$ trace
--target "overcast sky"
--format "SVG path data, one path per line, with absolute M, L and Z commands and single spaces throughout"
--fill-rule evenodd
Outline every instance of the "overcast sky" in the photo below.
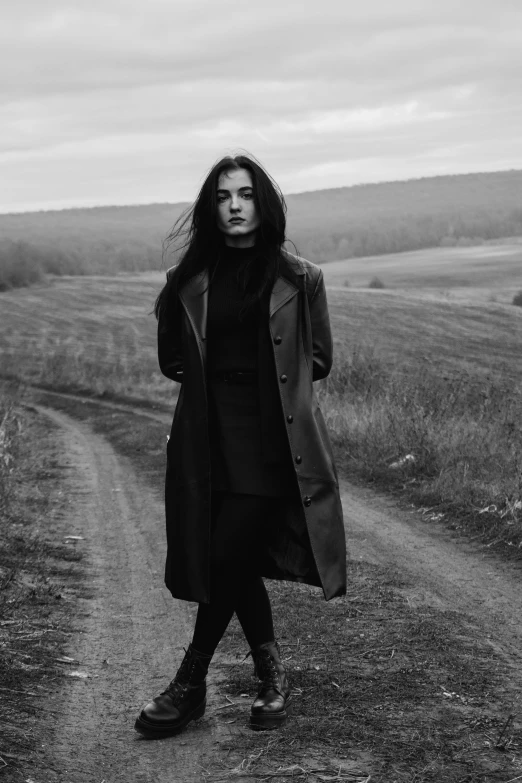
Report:
M 287 192 L 440 174 L 522 168 L 522 0 L 257 0 L 19 0 L 4 4 L 0 16 L 0 211 L 189 200 L 194 197 L 206 171 L 220 155 L 243 147 L 255 154 Z

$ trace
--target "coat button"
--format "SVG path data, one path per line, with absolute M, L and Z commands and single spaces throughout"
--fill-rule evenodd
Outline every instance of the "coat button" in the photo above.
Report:
M 310 506 L 312 501 L 310 496 L 306 496 L 303 498 L 303 502 L 305 507 L 309 507 Z
M 274 342 L 276 345 L 280 345 L 282 341 L 282 340 L 281 336 L 277 336 L 274 338 Z
M 288 415 L 286 418 L 287 422 L 289 423 L 293 423 L 293 419 L 294 420 L 292 415 Z
M 288 375 L 282 374 L 280 377 L 280 382 L 282 383 L 286 383 L 288 379 L 287 376 Z
M 296 465 L 297 464 L 301 464 L 302 462 L 302 457 L 299 455 L 298 454 L 295 458 Z

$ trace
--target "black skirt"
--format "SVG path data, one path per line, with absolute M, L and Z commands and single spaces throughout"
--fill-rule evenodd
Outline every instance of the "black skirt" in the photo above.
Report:
M 263 454 L 263 442 L 259 396 L 259 388 L 256 380 L 251 384 L 237 384 L 211 378 L 208 383 L 209 403 L 209 424 L 211 467 L 211 485 L 213 491 L 219 491 L 275 497 L 287 495 L 291 491 L 290 477 L 280 470 L 275 471 L 273 464 L 268 463 Z

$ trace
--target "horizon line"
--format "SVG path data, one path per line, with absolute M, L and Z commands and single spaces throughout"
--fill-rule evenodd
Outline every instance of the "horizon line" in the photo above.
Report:
M 389 185 L 400 183 L 415 182 L 423 180 L 432 180 L 453 177 L 463 178 L 468 176 L 485 175 L 491 176 L 499 174 L 522 173 L 522 168 L 513 168 L 488 171 L 481 170 L 465 172 L 440 174 L 415 177 L 410 177 L 403 179 L 369 181 L 347 185 L 307 190 L 294 191 L 283 194 L 285 198 L 292 196 L 299 196 L 314 193 L 338 190 L 348 190 L 356 188 Z M 17 216 L 23 215 L 90 210 L 138 208 L 143 207 L 189 205 L 194 202 L 190 200 L 181 200 L 179 201 L 160 201 L 125 203 L 118 203 L 110 202 L 103 204 L 87 204 L 72 206 L 50 208 L 10 210 L 4 211 L 0 206 L 0 217 Z

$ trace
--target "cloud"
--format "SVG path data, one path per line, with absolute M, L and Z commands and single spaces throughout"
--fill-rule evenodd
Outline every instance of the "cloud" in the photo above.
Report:
M 19 0 L 4 10 L 0 26 L 0 120 L 3 130 L 0 146 L 0 209 L 185 199 L 193 196 L 206 168 L 223 152 L 242 146 L 257 154 L 288 191 L 439 172 L 522 166 L 522 109 L 518 107 L 522 75 L 522 9 L 516 1 L 424 0 L 369 0 L 364 4 L 309 0 L 264 0 L 263 5 L 211 0 L 97 0 L 69 3 L 46 0 Z

